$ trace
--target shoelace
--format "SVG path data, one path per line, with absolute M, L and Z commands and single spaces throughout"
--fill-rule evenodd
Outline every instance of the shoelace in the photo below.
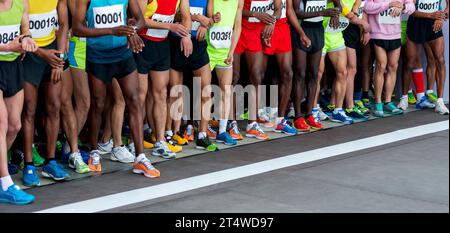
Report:
M 264 132 L 259 125 L 260 124 L 255 124 L 253 128 L 258 132 L 262 134 L 264 134 Z
M 192 135 L 192 130 L 193 132 L 192 127 L 190 127 L 188 126 L 186 130 L 188 136 L 189 134 L 189 136 Z
M 232 129 L 235 134 L 239 134 L 240 133 L 238 127 L 236 123 L 232 123 L 231 128 L 232 126 Z
M 148 170 L 155 170 L 155 169 L 154 167 L 148 159 L 144 159 L 140 161 Z
M 213 129 L 212 128 L 209 124 L 208 126 L 208 130 L 213 133 L 215 133 L 217 132 Z
M 98 165 L 100 162 L 100 155 L 96 152 L 95 152 L 91 154 L 92 161 L 94 165 Z

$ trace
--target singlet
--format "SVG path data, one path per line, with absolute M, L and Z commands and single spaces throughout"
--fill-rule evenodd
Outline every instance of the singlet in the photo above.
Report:
M 32 36 L 36 43 L 40 47 L 44 47 L 49 45 L 56 40 L 56 32 L 58 25 L 58 19 L 57 8 L 58 0 L 29 0 L 29 26 Z
M 232 35 L 235 22 L 236 12 L 237 14 L 238 4 L 239 0 L 214 0 L 213 13 L 220 12 L 221 14 L 221 20 L 219 23 L 215 23 L 208 31 L 206 38 L 208 45 L 207 49 L 211 60 L 220 59 L 225 59 L 228 55 L 229 50 L 231 46 Z
M 0 11 L 0 44 L 5 45 L 17 38 L 21 34 L 20 31 L 21 21 L 24 9 L 23 6 L 23 0 L 12 0 L 12 5 L 10 9 L 6 11 Z M 0 52 L 0 61 L 14 61 L 19 55 L 19 53 L 11 52 Z
M 330 18 L 331 17 L 324 17 L 323 24 L 326 33 L 336 33 L 344 31 L 348 26 L 350 22 L 349 21 L 345 16 L 348 12 L 350 12 L 353 7 L 355 0 L 341 0 L 342 8 L 342 12 L 339 17 L 339 25 L 337 29 L 331 28 L 329 24 Z M 334 8 L 334 6 L 333 2 L 331 2 L 327 4 L 327 8 Z
M 271 9 L 273 12 L 273 1 L 271 0 L 245 0 L 244 3 L 243 10 L 255 12 L 261 12 L 261 13 L 270 11 Z M 255 17 L 244 17 L 243 15 L 242 20 L 242 25 L 244 28 L 253 29 L 264 26 L 266 25 Z
M 190 14 L 193 15 L 206 15 L 207 7 L 207 0 L 189 0 L 190 8 Z M 192 21 L 191 35 L 194 39 L 196 36 L 196 34 L 198 29 L 200 25 L 200 23 L 196 21 Z
M 86 56 L 88 61 L 104 64 L 117 62 L 128 58 L 132 56 L 131 50 L 127 48 L 127 36 L 117 36 L 107 35 L 105 36 L 87 38 L 87 52 Z M 127 16 L 126 11 L 128 4 L 128 0 L 91 0 L 87 12 L 87 26 L 90 28 L 111 28 L 119 26 L 126 25 Z
M 302 0 L 300 1 L 299 10 L 301 11 L 310 13 L 311 12 L 319 12 L 324 11 L 327 7 L 327 0 Z M 304 26 L 314 26 L 321 25 L 323 21 L 323 17 L 321 16 L 316 16 L 318 17 L 309 18 L 301 20 L 301 25 Z
M 174 21 L 176 12 L 180 2 L 180 0 L 152 0 L 148 5 L 144 17 L 149 18 L 154 21 L 169 23 L 173 23 Z M 140 30 L 139 35 L 149 40 L 153 41 L 158 42 L 166 40 L 169 34 L 169 30 L 165 29 L 158 29 L 147 28 Z

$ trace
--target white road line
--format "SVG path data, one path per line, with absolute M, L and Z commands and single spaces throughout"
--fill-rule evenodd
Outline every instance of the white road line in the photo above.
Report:
M 449 129 L 449 120 L 428 124 L 396 131 L 362 139 L 339 144 L 273 159 L 211 173 L 188 178 L 157 185 L 114 194 L 74 203 L 43 210 L 38 212 L 44 213 L 75 212 L 98 212 L 167 196 L 205 187 L 221 183 L 268 172 L 275 170 L 332 157 L 365 149 L 371 148 L 407 139 L 443 131 Z

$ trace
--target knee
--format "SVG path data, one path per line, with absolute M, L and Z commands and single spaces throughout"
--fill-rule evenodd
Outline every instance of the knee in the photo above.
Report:
M 345 80 L 348 74 L 348 73 L 347 69 L 340 69 L 336 71 L 336 78 L 338 78 L 340 80 Z
M 105 103 L 106 101 L 104 96 L 94 95 L 92 97 L 92 106 L 96 109 L 102 111 L 105 107 Z
M 133 93 L 132 94 L 128 96 L 126 101 L 128 106 L 131 108 L 139 108 L 140 104 L 140 98 L 139 94 Z
M 24 117 L 27 119 L 33 119 L 34 121 L 36 111 L 36 107 L 37 103 L 35 101 L 29 100 L 25 100 L 24 104 L 23 113 Z
M 88 112 L 90 107 L 91 101 L 90 103 L 90 98 L 88 97 L 84 97 L 82 98 L 77 102 L 78 108 L 82 110 L 83 111 Z
M 435 61 L 434 61 L 436 65 L 441 66 L 445 66 L 445 58 L 443 54 L 440 54 L 439 56 L 435 58 Z
M 48 103 L 46 103 L 47 109 L 47 115 L 50 117 L 58 117 L 60 112 L 61 107 L 61 103 L 60 100 L 56 100 L 56 99 L 52 101 L 51 101 Z
M 388 71 L 392 72 L 396 72 L 398 68 L 398 62 L 389 62 L 388 68 L 387 66 Z
M 281 75 L 282 75 L 282 82 L 287 83 L 292 83 L 293 76 L 293 72 L 291 68 L 287 69 L 285 68 Z
M 153 96 L 155 101 L 164 102 L 167 100 L 167 88 L 163 88 L 159 89 L 153 91 Z
M 347 69 L 347 74 L 350 76 L 354 77 L 356 75 L 357 71 L 357 67 L 352 65 L 350 66 L 348 66 Z
M 382 75 L 385 71 L 387 66 L 387 63 L 385 62 L 381 62 L 377 61 L 376 66 L 376 70 L 378 73 L 382 73 Z
M 22 125 L 21 126 L 21 122 L 20 119 L 15 119 L 17 120 L 9 121 L 8 124 L 8 133 L 15 135 L 17 135 L 18 134 L 20 130 Z

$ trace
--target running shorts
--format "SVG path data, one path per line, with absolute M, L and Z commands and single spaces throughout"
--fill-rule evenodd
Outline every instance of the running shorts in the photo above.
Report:
M 290 27 L 287 22 L 280 22 L 280 21 L 276 23 L 273 34 L 271 40 L 271 47 L 264 47 L 263 50 L 264 54 L 269 55 L 280 54 L 287 53 L 292 51 L 291 36 Z
M 207 41 L 198 41 L 194 38 L 192 38 L 193 48 L 192 54 L 188 57 L 186 57 L 181 50 L 180 41 L 181 43 L 181 38 L 177 36 L 171 35 L 170 41 L 171 47 L 170 45 L 171 57 L 171 69 L 181 72 L 185 70 L 194 71 L 199 69 L 208 64 L 209 64 L 209 58 L 207 52 Z
M 443 37 L 443 33 L 442 30 L 438 32 L 434 32 L 433 29 L 434 20 L 430 19 L 426 19 L 414 17 L 409 17 L 407 27 L 407 35 L 409 39 L 413 42 L 417 44 L 421 44 Z
M 24 78 L 24 74 L 23 65 L 19 56 L 16 60 L 12 61 L 0 61 L 0 89 L 3 93 L 3 97 L 6 98 L 11 97 L 15 95 L 23 89 Z
M 375 39 L 371 39 L 371 41 L 373 44 L 378 46 L 382 48 L 388 52 L 395 50 L 401 47 L 401 39 L 387 40 Z
M 82 70 L 85 70 L 86 66 L 86 47 L 87 43 L 85 38 L 81 38 L 73 36 L 70 39 L 69 43 L 69 47 L 68 58 L 70 67 Z
M 88 60 L 86 64 L 86 71 L 91 74 L 96 78 L 108 84 L 112 83 L 113 78 L 120 79 L 132 73 L 136 70 L 136 64 L 134 59 L 132 56 L 128 58 L 118 62 L 101 64 L 103 63 L 95 63 Z
M 261 34 L 263 30 L 264 26 L 252 28 L 247 28 L 243 25 L 240 37 L 236 48 L 235 51 L 236 54 L 249 53 L 254 53 L 261 52 L 263 49 L 261 38 Z
M 324 29 L 322 23 L 318 23 L 302 22 L 302 26 L 303 30 L 308 37 L 311 41 L 311 46 L 308 48 L 304 47 L 301 42 L 299 34 L 295 31 L 295 29 L 291 27 L 291 32 L 292 46 L 297 49 L 299 49 L 309 54 L 312 54 L 322 50 L 324 46 Z
M 327 53 L 339 51 L 345 49 L 345 41 L 342 32 L 332 33 L 325 32 L 324 34 L 325 40 L 324 48 L 322 50 L 322 54 L 323 56 L 327 54 Z
M 346 47 L 351 48 L 356 50 L 360 48 L 361 46 L 361 32 L 359 26 L 354 24 L 350 23 L 348 27 L 343 31 L 343 35 L 345 42 Z
M 139 74 L 147 74 L 151 71 L 166 71 L 170 69 L 171 63 L 170 65 L 171 60 L 170 55 L 171 55 L 170 50 L 170 38 L 163 41 L 159 42 L 152 41 L 144 38 L 142 38 L 145 46 L 141 52 L 137 54 L 133 54 L 137 65 L 137 69 Z

